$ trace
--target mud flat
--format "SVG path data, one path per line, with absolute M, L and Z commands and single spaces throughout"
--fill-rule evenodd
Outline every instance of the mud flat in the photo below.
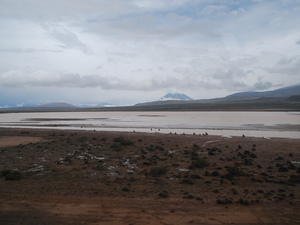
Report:
M 205 135 L 161 134 L 131 132 L 110 132 L 69 130 L 11 129 L 0 128 L 0 218 L 1 224 L 96 224 L 296 224 L 300 223 L 300 139 L 240 137 L 227 138 L 219 136 Z

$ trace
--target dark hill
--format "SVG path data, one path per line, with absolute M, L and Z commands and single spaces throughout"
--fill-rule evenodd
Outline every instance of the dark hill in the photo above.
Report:
M 290 96 L 288 99 L 288 100 L 293 101 L 299 101 L 300 103 L 300 95 L 292 95 L 294 96 Z
M 261 110 L 288 111 L 300 111 L 300 103 L 299 99 L 300 93 L 300 85 L 295 85 L 271 91 L 261 92 L 246 92 L 236 93 L 222 98 L 203 100 L 187 100 L 183 101 L 179 100 L 174 101 L 158 101 L 143 103 L 138 104 L 133 107 L 136 110 L 161 110 L 178 111 L 182 110 L 209 111 L 215 111 L 222 110 L 227 111 L 232 110 L 236 111 L 241 110 L 256 110 L 263 111 Z
M 264 97 L 281 97 L 281 98 L 285 97 L 287 98 L 294 95 L 300 95 L 300 85 L 293 85 L 295 86 L 291 86 L 278 89 L 272 91 L 258 92 L 242 92 L 233 94 L 225 97 L 227 99 L 252 99 Z

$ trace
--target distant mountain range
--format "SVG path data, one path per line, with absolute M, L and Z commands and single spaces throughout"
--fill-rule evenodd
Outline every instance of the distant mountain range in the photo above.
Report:
M 207 110 L 205 111 L 212 110 L 256 110 L 283 110 L 300 111 L 300 85 L 291 86 L 270 91 L 258 92 L 243 92 L 237 93 L 221 98 L 210 99 L 190 100 L 176 100 L 156 101 L 137 104 L 134 106 L 136 110 L 202 110 L 200 111 Z
M 63 109 L 63 108 L 67 109 L 72 108 L 77 108 L 77 106 L 67 103 L 63 102 L 60 102 L 56 103 L 51 103 L 39 105 L 31 106 L 27 106 L 27 108 L 40 108 L 38 109 L 46 108 L 59 109 Z
M 300 84 L 278 89 L 272 91 L 256 92 L 243 92 L 232 94 L 222 98 L 194 100 L 188 96 L 182 93 L 169 93 L 167 94 L 157 101 L 142 103 L 137 104 L 133 106 L 120 106 L 118 107 L 114 106 L 109 107 L 109 103 L 105 103 L 105 105 L 80 105 L 79 107 L 71 104 L 62 102 L 56 103 L 52 103 L 34 106 L 13 107 L 7 108 L 1 108 L 0 111 L 92 111 L 120 111 L 124 110 L 129 111 L 164 111 L 162 110 L 175 111 L 221 111 L 256 110 L 263 111 L 269 110 L 278 111 L 300 111 Z
M 41 110 L 54 109 L 52 110 L 58 109 L 56 110 L 67 109 L 71 110 L 74 109 L 88 108 L 107 107 L 112 107 L 114 106 L 109 103 L 105 102 L 102 103 L 88 104 L 75 105 L 64 102 L 55 102 L 51 103 L 36 105 L 28 105 L 18 106 L 12 105 L 0 108 L 1 111 L 6 111 L 11 109 L 14 110 L 30 110 L 28 111 L 37 110 Z

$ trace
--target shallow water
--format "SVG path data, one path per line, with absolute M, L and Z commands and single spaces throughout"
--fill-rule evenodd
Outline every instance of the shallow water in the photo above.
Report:
M 151 132 L 187 134 L 203 134 L 207 133 L 211 135 L 236 136 L 275 137 L 290 138 L 300 138 L 300 112 L 49 112 L 45 113 L 14 113 L 0 114 L 0 127 L 18 127 L 68 129 L 80 129 L 93 130 Z

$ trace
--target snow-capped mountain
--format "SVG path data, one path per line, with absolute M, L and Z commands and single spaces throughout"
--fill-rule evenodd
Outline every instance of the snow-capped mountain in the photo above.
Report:
M 159 101 L 174 100 L 193 100 L 193 99 L 186 95 L 182 93 L 177 93 L 178 92 L 174 93 L 169 93 L 164 96 L 158 100 L 161 100 Z

